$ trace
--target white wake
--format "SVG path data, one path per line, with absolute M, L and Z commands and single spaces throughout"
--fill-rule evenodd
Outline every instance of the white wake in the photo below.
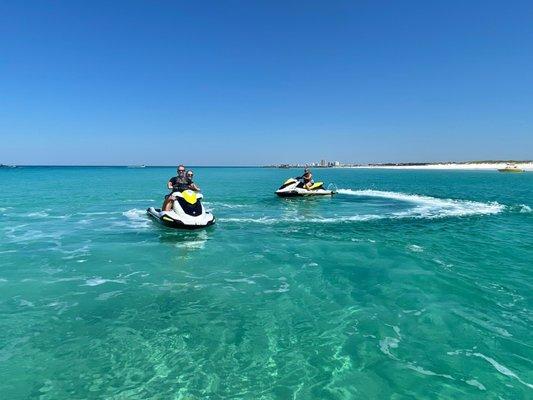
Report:
M 337 193 L 341 194 L 364 197 L 373 197 L 384 198 L 411 203 L 415 206 L 405 211 L 393 213 L 391 217 L 402 218 L 408 217 L 417 218 L 436 218 L 494 214 L 500 213 L 504 210 L 505 206 L 495 202 L 491 202 L 487 203 L 474 201 L 436 198 L 435 197 L 397 192 L 372 190 L 368 189 L 364 190 L 339 189 Z

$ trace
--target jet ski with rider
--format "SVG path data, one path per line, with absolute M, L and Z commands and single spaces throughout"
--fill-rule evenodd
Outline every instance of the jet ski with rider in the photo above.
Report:
M 200 192 L 200 188 L 193 182 L 193 174 L 192 170 L 186 171 L 184 164 L 177 167 L 177 176 L 170 178 L 167 183 L 167 187 L 171 192 L 166 196 L 161 209 L 156 209 L 152 207 L 147 209 L 147 214 L 155 220 L 166 226 L 181 229 L 195 229 L 205 227 L 211 225 L 215 222 L 215 218 L 211 213 L 206 211 L 204 207 L 201 203 L 203 196 Z
M 305 168 L 303 175 L 295 178 L 291 178 L 285 181 L 275 193 L 281 197 L 296 197 L 330 195 L 336 194 L 333 190 L 325 189 L 323 182 L 314 182 L 312 173 L 309 168 Z

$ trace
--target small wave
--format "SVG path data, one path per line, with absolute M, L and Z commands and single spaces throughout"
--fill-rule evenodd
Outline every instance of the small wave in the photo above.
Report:
M 340 217 L 325 217 L 303 218 L 290 218 L 282 217 L 278 218 L 266 217 L 259 217 L 255 218 L 249 217 L 240 218 L 236 217 L 230 218 L 219 218 L 218 221 L 223 222 L 251 223 L 271 225 L 273 224 L 294 223 L 298 223 L 302 224 L 309 223 L 332 223 L 349 222 L 366 221 L 387 218 L 384 216 L 370 214 L 368 215 L 360 215 Z
M 467 383 L 467 384 L 475 387 L 482 391 L 486 391 L 486 390 L 485 386 L 475 379 L 469 379 L 471 380 L 466 380 L 465 383 Z
M 451 380 L 455 380 L 453 377 L 447 374 L 443 374 L 437 373 L 433 371 L 425 369 L 413 363 L 407 363 L 406 367 L 423 375 L 430 376 L 437 376 L 446 378 Z
M 222 207 L 227 208 L 233 209 L 240 208 L 244 208 L 248 206 L 246 205 L 241 204 L 237 204 L 219 203 L 216 202 L 211 204 Z
M 78 215 L 89 216 L 98 215 L 107 215 L 118 214 L 121 212 L 117 211 L 109 211 L 105 212 L 79 212 L 75 214 Z
M 279 287 L 276 289 L 263 290 L 263 293 L 267 294 L 270 293 L 284 293 L 289 291 L 290 289 L 289 290 L 290 285 L 285 281 L 282 281 Z
M 245 208 L 249 207 L 249 205 L 241 204 L 233 204 L 221 202 L 213 202 L 205 201 L 203 202 L 202 202 L 204 206 L 209 208 L 210 210 L 214 208 L 218 208 L 237 209 Z
M 19 301 L 19 305 L 25 307 L 33 307 L 36 305 L 32 302 L 24 299 L 20 299 Z
M 249 218 L 239 218 L 233 217 L 231 218 L 218 218 L 218 221 L 223 222 L 229 222 L 246 223 L 250 223 L 269 224 L 273 224 L 279 221 L 279 220 L 274 219 L 265 217 L 253 218 L 247 217 Z
M 452 312 L 453 313 L 477 326 L 488 330 L 496 334 L 500 335 L 504 337 L 510 337 L 513 335 L 503 328 L 494 325 L 480 318 L 478 318 L 470 313 L 465 313 L 461 311 L 457 310 Z
M 47 217 L 50 215 L 46 212 L 44 211 L 41 211 L 37 212 L 33 212 L 26 215 L 29 217 Z
M 85 283 L 85 286 L 98 286 L 105 283 L 118 283 L 123 284 L 126 282 L 123 280 L 119 280 L 105 279 L 98 277 L 94 277 L 96 278 L 87 279 Z
M 481 353 L 471 353 L 472 356 L 478 357 L 483 359 L 493 366 L 498 372 L 506 376 L 513 378 L 517 380 L 521 383 L 530 388 L 533 389 L 533 385 L 528 383 L 524 381 L 508 368 L 499 363 L 495 360 Z
M 208 240 L 202 239 L 204 240 L 196 240 L 186 241 L 178 243 L 176 243 L 175 247 L 189 249 L 202 249 L 204 248 L 207 241 Z
M 10 239 L 10 242 L 15 243 L 25 242 L 46 241 L 56 241 L 60 239 L 64 235 L 64 231 L 48 232 L 44 232 L 39 230 L 35 230 L 29 229 L 19 234 L 20 228 L 27 226 L 27 224 L 17 226 L 4 229 L 6 233 L 5 236 Z
M 307 263 L 303 264 L 303 267 L 318 267 L 319 265 L 318 263 L 314 262 L 309 262 L 311 263 Z
M 412 251 L 413 252 L 422 252 L 424 251 L 423 247 L 413 244 L 407 246 L 408 250 Z
M 146 215 L 146 211 L 145 210 L 137 209 L 131 209 L 129 210 L 122 213 L 122 214 L 130 220 L 132 226 L 136 228 L 140 228 L 147 227 L 149 223 L 149 221 Z
M 179 248 L 190 249 L 203 249 L 207 243 L 208 237 L 207 233 L 205 231 L 201 231 L 196 234 L 192 235 L 188 235 L 186 240 L 176 243 L 175 247 Z
M 145 210 L 135 209 L 131 209 L 122 213 L 123 215 L 129 218 L 136 219 L 140 217 L 144 217 L 145 213 Z
M 114 297 L 116 297 L 122 294 L 122 291 L 118 290 L 116 291 L 114 291 L 103 293 L 97 296 L 96 299 L 98 301 L 106 301 Z
M 372 190 L 368 189 L 364 190 L 339 189 L 337 193 L 341 194 L 365 197 L 374 197 L 390 199 L 407 202 L 415 204 L 415 207 L 409 210 L 392 214 L 396 218 L 404 218 L 408 217 L 415 218 L 436 218 L 494 214 L 502 212 L 506 207 L 496 202 L 486 203 L 474 201 L 449 199 L 444 199 L 428 196 L 396 192 Z
M 392 349 L 398 348 L 400 340 L 397 338 L 389 337 L 385 337 L 385 338 L 379 341 L 379 347 L 381 352 L 391 357 L 394 357 L 392 353 L 389 351 Z
M 223 280 L 229 283 L 240 283 L 253 284 L 257 283 L 255 281 L 247 278 L 241 278 L 237 279 L 225 279 Z
M 532 208 L 529 206 L 524 204 L 520 204 L 522 205 L 519 205 L 519 212 L 522 213 L 530 213 L 532 212 Z
M 522 384 L 532 389 L 533 389 L 533 385 L 527 382 L 522 379 L 515 373 L 508 368 L 498 362 L 492 358 L 478 352 L 474 352 L 470 350 L 455 350 L 446 354 L 451 355 L 456 355 L 463 354 L 468 357 L 472 357 L 472 356 L 480 358 L 484 360 L 490 364 L 500 373 L 505 376 L 515 379 Z
M 17 253 L 18 251 L 19 250 L 12 249 L 10 250 L 6 250 L 0 251 L 0 254 L 13 253 Z
M 81 247 L 70 250 L 60 249 L 61 254 L 62 253 L 66 255 L 62 258 L 65 259 L 72 259 L 85 256 L 89 254 L 90 250 L 90 244 L 86 244 Z

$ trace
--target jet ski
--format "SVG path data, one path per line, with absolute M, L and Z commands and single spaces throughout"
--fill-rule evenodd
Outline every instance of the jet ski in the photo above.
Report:
M 176 199 L 173 203 L 173 209 L 170 211 L 164 211 L 151 207 L 147 209 L 147 214 L 156 221 L 167 227 L 181 229 L 198 229 L 212 225 L 215 221 L 213 214 L 207 212 L 201 202 L 203 195 L 191 190 L 184 190 L 184 191 L 171 193 Z
M 281 197 L 313 196 L 330 195 L 336 194 L 333 190 L 325 189 L 323 182 L 317 182 L 312 185 L 309 189 L 304 188 L 304 184 L 303 180 L 299 180 L 295 178 L 291 178 L 286 181 L 281 186 L 275 193 Z

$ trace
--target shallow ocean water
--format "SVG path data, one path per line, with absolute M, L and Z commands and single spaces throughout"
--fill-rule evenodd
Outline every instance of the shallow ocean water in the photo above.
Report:
M 533 397 L 532 299 L 533 287 L 533 174 L 502 174 L 490 171 L 404 171 L 331 169 L 314 171 L 315 177 L 337 186 L 340 193 L 332 198 L 281 199 L 272 194 L 284 179 L 301 171 L 252 168 L 195 168 L 195 178 L 204 191 L 206 207 L 217 216 L 217 225 L 202 231 L 184 232 L 164 228 L 147 219 L 144 209 L 159 205 L 174 168 L 52 168 L 24 167 L 0 172 L 0 399 L 143 398 L 208 399 L 497 398 L 512 399 Z

